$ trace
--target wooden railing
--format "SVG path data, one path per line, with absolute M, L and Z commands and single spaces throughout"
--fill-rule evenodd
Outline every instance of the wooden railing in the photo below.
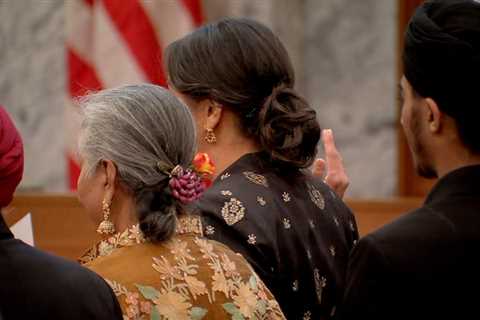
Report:
M 39 248 L 74 260 L 99 239 L 95 231 L 95 226 L 90 221 L 83 209 L 74 195 L 68 194 L 20 194 L 15 197 L 11 205 L 3 211 L 8 225 L 12 225 L 29 212 L 32 214 L 32 221 L 35 245 Z M 394 199 L 372 200 L 364 200 L 350 199 L 346 201 L 355 214 L 361 235 L 363 235 L 374 230 L 404 213 L 420 205 L 421 200 L 414 198 L 396 198 Z

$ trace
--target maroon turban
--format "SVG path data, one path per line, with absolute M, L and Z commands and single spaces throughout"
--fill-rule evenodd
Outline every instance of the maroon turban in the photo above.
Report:
M 24 156 L 22 139 L 10 117 L 6 111 L 0 105 L 0 208 L 7 206 L 11 201 L 15 190 L 21 179 L 23 174 Z

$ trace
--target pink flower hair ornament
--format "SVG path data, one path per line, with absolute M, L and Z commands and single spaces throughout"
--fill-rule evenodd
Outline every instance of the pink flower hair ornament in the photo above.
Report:
M 212 183 L 212 176 L 215 170 L 215 166 L 206 153 L 198 153 L 195 157 L 190 168 L 186 168 L 186 169 L 179 165 L 175 166 L 170 172 L 166 172 L 163 168 L 166 168 L 161 163 L 157 163 L 157 166 L 164 172 L 168 173 L 170 178 L 169 185 L 173 197 L 177 199 L 183 204 L 187 204 L 197 200 Z

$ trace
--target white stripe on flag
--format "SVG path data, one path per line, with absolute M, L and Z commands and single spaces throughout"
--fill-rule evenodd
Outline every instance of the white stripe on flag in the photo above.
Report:
M 86 4 L 84 0 L 70 0 L 65 3 L 66 9 L 66 40 L 67 46 L 69 46 L 87 63 L 91 65 L 92 63 L 92 37 L 93 25 L 92 21 L 93 17 L 91 8 Z
M 94 57 L 94 66 L 101 81 L 105 87 L 114 87 L 126 84 L 146 82 L 145 75 L 126 45 L 125 46 L 124 40 L 119 32 L 113 24 L 103 4 L 99 4 L 94 11 L 94 15 L 95 31 L 93 39 Z
M 154 1 L 142 0 L 142 4 L 156 32 L 159 43 L 163 49 L 172 42 L 182 37 L 193 30 L 195 27 L 190 15 L 186 8 L 182 5 L 180 1 Z

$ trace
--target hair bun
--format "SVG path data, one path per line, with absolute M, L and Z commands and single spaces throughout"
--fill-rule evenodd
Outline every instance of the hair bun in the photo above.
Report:
M 137 192 L 137 204 L 140 228 L 142 231 L 145 237 L 153 242 L 160 242 L 170 238 L 175 233 L 177 216 L 181 215 L 182 209 L 181 205 L 172 196 L 168 182 L 168 179 L 166 179 L 155 186 L 147 188 Z
M 259 133 L 261 146 L 270 153 L 273 160 L 282 166 L 290 167 L 303 168 L 310 166 L 315 158 L 317 144 L 320 138 L 321 129 L 316 118 L 316 113 L 303 98 L 294 89 L 282 84 L 273 89 L 271 95 L 266 99 L 264 104 L 259 113 Z

